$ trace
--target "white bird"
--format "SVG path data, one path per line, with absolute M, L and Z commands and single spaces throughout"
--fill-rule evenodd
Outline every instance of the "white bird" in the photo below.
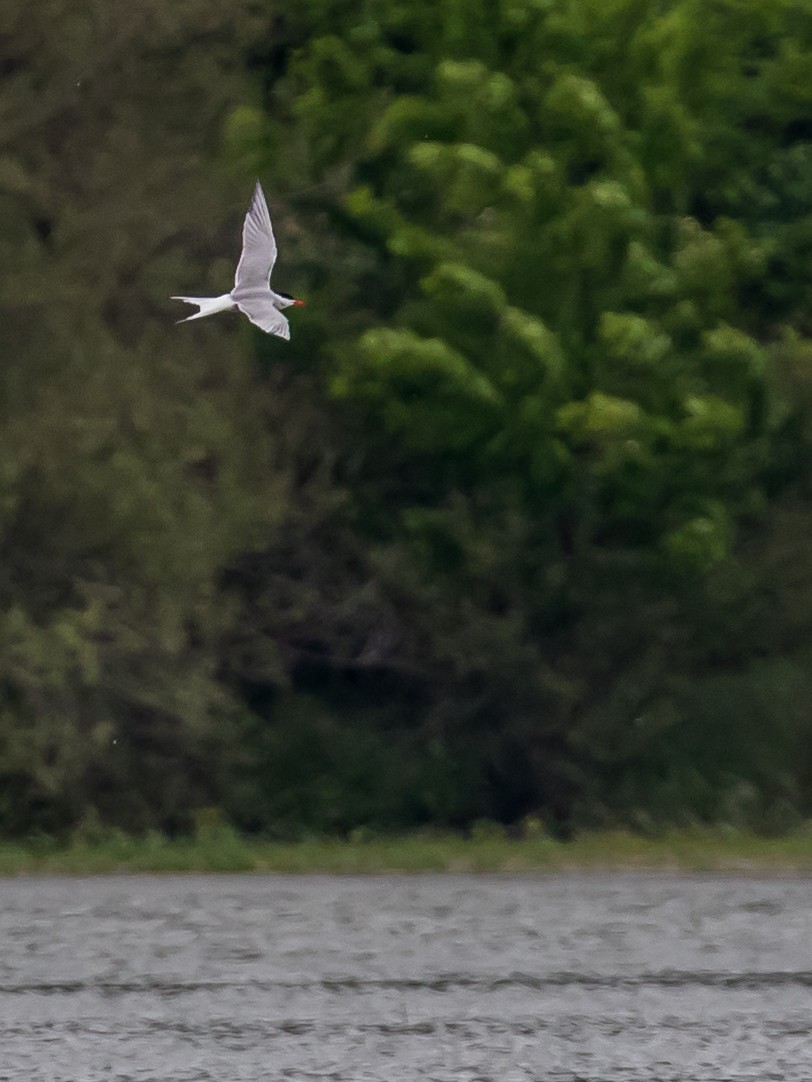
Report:
M 234 288 L 228 293 L 217 297 L 174 296 L 170 298 L 199 306 L 199 311 L 177 322 L 183 322 L 198 319 L 224 311 L 239 310 L 264 331 L 289 339 L 290 333 L 289 323 L 281 310 L 291 306 L 303 306 L 304 302 L 287 294 L 275 292 L 270 286 L 270 276 L 278 253 L 266 201 L 261 185 L 257 180 L 250 206 L 243 225 L 243 248 L 236 271 Z

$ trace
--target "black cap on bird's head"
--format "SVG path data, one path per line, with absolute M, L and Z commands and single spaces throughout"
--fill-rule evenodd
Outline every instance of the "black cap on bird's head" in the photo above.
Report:
M 302 300 L 295 298 L 291 295 L 281 291 L 276 291 L 278 296 L 288 301 L 290 305 L 295 306 L 304 306 L 305 302 Z

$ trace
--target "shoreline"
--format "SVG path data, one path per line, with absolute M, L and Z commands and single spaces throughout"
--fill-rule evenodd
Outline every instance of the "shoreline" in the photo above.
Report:
M 221 873 L 338 874 L 353 875 L 441 873 L 539 874 L 575 872 L 616 873 L 667 872 L 737 874 L 812 874 L 812 835 L 809 831 L 778 837 L 765 837 L 724 828 L 673 830 L 653 838 L 619 831 L 584 833 L 565 843 L 545 836 L 514 839 L 494 826 L 467 838 L 449 833 L 370 836 L 358 831 L 351 839 L 315 838 L 292 842 L 275 842 L 244 838 L 225 828 L 174 841 L 155 833 L 139 839 L 118 834 L 93 841 L 82 839 L 60 844 L 48 838 L 22 843 L 0 842 L 0 878 L 33 875 L 71 875 Z

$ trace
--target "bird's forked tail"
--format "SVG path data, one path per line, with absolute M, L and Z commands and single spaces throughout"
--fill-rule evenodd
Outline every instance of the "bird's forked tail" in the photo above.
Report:
M 224 311 L 232 310 L 236 307 L 229 293 L 216 297 L 171 296 L 171 299 L 175 299 L 198 306 L 199 311 L 183 319 L 175 321 L 179 323 L 202 318 Z

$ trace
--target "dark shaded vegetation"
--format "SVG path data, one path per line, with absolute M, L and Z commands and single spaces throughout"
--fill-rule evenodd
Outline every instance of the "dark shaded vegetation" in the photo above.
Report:
M 812 814 L 812 12 L 796 0 L 587 0 L 576 7 L 553 1 L 306 0 L 285 11 L 262 2 L 116 5 L 9 2 L 0 23 L 0 834 L 66 835 L 92 826 L 185 835 L 210 807 L 240 830 L 276 837 L 540 819 L 554 832 L 621 825 L 645 831 L 715 821 L 775 834 Z M 227 316 L 176 329 L 169 294 L 229 287 L 241 215 L 255 175 L 267 188 L 282 255 L 274 283 L 306 299 L 287 345 Z

